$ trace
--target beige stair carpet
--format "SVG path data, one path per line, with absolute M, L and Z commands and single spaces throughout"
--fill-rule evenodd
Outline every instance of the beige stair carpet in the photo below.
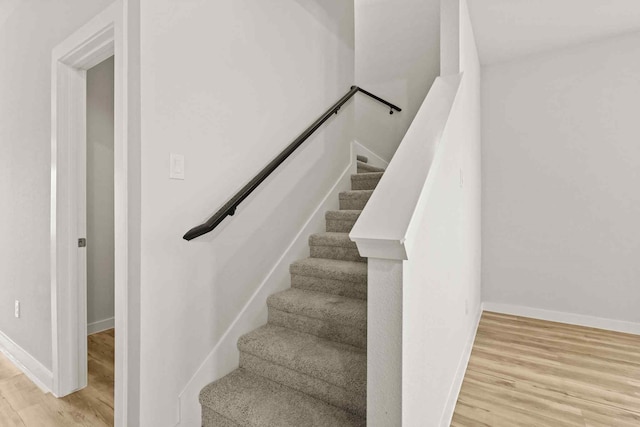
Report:
M 237 370 L 204 388 L 200 395 L 203 427 L 287 427 L 366 426 L 366 405 L 367 259 L 361 257 L 355 244 L 347 236 L 383 175 L 383 169 L 368 165 L 366 157 L 358 156 L 357 173 L 351 176 L 351 190 L 339 194 L 339 211 L 326 212 L 326 232 L 309 236 L 310 258 L 297 261 L 290 266 L 292 288 L 268 297 L 268 324 L 239 338 L 240 365 Z

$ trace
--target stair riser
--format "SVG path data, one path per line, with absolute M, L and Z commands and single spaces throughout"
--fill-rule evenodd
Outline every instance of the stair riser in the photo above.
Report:
M 242 427 L 241 425 L 234 422 L 219 414 L 213 410 L 203 405 L 202 410 L 202 427 Z
M 368 201 L 371 195 L 363 195 L 359 197 L 341 198 L 339 202 L 340 208 L 342 210 L 363 210 Z
M 385 172 L 385 169 L 367 164 L 366 163 L 358 162 L 357 167 L 357 172 L 360 173 Z
M 307 290 L 321 292 L 359 299 L 367 299 L 367 283 L 357 283 L 346 281 L 315 277 L 309 276 L 305 276 L 294 274 L 291 278 L 292 287 Z
M 342 232 L 349 233 L 355 225 L 356 220 L 352 221 L 342 220 L 326 220 L 326 232 Z
M 313 318 L 307 316 L 285 312 L 269 306 L 269 323 L 301 332 L 338 342 L 366 349 L 366 320 L 362 322 L 362 327 L 355 327 L 351 325 L 345 325 L 325 320 Z
M 377 177 L 379 178 L 374 178 L 365 180 L 361 179 L 356 179 L 352 178 L 351 183 L 351 190 L 374 190 L 377 186 L 381 178 Z
M 357 249 L 358 248 L 352 248 L 314 245 L 310 247 L 311 258 L 335 259 L 339 260 L 361 262 L 367 262 L 367 258 L 361 257 Z
M 366 391 L 354 391 L 345 389 L 326 382 L 262 359 L 254 356 L 245 352 L 240 352 L 240 367 L 271 380 L 311 396 L 342 409 L 361 416 L 366 416 Z

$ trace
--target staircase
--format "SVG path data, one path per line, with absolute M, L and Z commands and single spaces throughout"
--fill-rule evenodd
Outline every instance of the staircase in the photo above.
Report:
M 312 235 L 309 239 L 311 257 L 293 263 L 290 267 L 292 288 L 268 297 L 268 324 L 239 338 L 240 367 L 228 375 L 205 387 L 200 394 L 203 427 L 319 427 L 366 426 L 366 390 L 367 368 L 366 346 L 367 330 L 367 266 L 365 258 L 360 257 L 355 243 L 351 242 L 348 235 L 385 170 L 368 165 L 366 157 L 358 156 L 357 174 L 351 176 L 352 190 L 339 193 L 340 210 L 326 212 L 326 232 Z

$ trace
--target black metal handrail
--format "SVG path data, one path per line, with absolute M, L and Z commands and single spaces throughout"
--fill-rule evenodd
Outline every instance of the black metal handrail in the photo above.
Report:
M 189 241 L 212 231 L 228 216 L 233 216 L 239 204 L 243 201 L 304 142 L 330 118 L 333 114 L 337 114 L 342 106 L 353 97 L 356 93 L 360 92 L 382 103 L 390 108 L 390 115 L 395 111 L 402 112 L 400 108 L 369 92 L 356 86 L 352 86 L 349 92 L 344 96 L 310 126 L 263 169 L 247 184 L 239 191 L 208 220 L 204 223 L 193 228 L 186 233 L 183 238 Z

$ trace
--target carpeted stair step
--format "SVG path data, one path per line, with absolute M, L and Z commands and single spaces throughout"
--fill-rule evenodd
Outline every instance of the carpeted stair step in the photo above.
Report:
M 368 163 L 368 158 L 366 156 L 362 155 L 357 155 L 357 161 L 363 162 L 364 163 Z
M 351 175 L 351 190 L 374 190 L 380 181 L 384 173 L 382 172 L 371 172 L 369 173 L 360 173 Z
M 237 344 L 241 355 L 239 369 L 204 388 L 200 394 L 203 427 L 306 427 L 345 426 L 366 427 L 367 333 L 367 260 L 360 256 L 356 244 L 349 239 L 349 234 L 383 175 L 384 169 L 369 165 L 366 157 L 357 155 L 357 173 L 351 176 L 351 190 L 339 193 L 339 211 L 325 212 L 326 232 L 309 236 L 310 257 L 290 264 L 291 288 L 268 297 L 268 324 L 240 337 Z
M 356 243 L 350 240 L 348 233 L 327 232 L 314 234 L 309 237 L 310 254 L 312 258 L 320 258 L 341 260 L 363 262 L 368 260 L 361 257 L 358 251 Z
M 344 297 L 337 295 L 292 288 L 270 296 L 267 302 L 269 309 L 269 323 L 275 325 L 295 330 L 337 342 L 343 343 L 366 349 L 367 319 L 367 304 L 365 300 Z
M 370 198 L 374 190 L 353 190 L 339 193 L 339 205 L 341 210 L 362 210 Z
M 341 210 L 337 211 L 327 211 L 325 215 L 326 223 L 326 232 L 340 232 L 349 233 L 352 229 L 360 215 L 362 211 L 360 210 Z
M 352 298 L 366 299 L 367 295 L 367 264 L 358 262 L 345 261 L 313 258 L 309 258 L 293 263 L 290 267 L 292 288 L 315 291 L 344 296 Z
M 204 388 L 200 395 L 204 427 L 301 427 L 366 427 L 366 420 L 324 402 L 242 369 L 237 369 L 228 375 Z
M 331 341 L 308 334 L 268 324 L 241 337 L 238 342 L 240 353 L 240 367 L 254 373 L 304 393 L 345 410 L 361 416 L 366 416 L 366 351 L 356 347 Z
M 359 161 L 357 163 L 357 171 L 358 173 L 377 172 L 383 172 L 386 170 L 384 169 L 379 167 L 373 166 L 363 162 Z
M 312 258 L 307 258 L 292 263 L 290 267 L 290 271 L 292 275 L 298 275 L 315 277 L 342 281 L 367 285 L 367 268 L 366 264 L 358 262 L 336 260 Z

